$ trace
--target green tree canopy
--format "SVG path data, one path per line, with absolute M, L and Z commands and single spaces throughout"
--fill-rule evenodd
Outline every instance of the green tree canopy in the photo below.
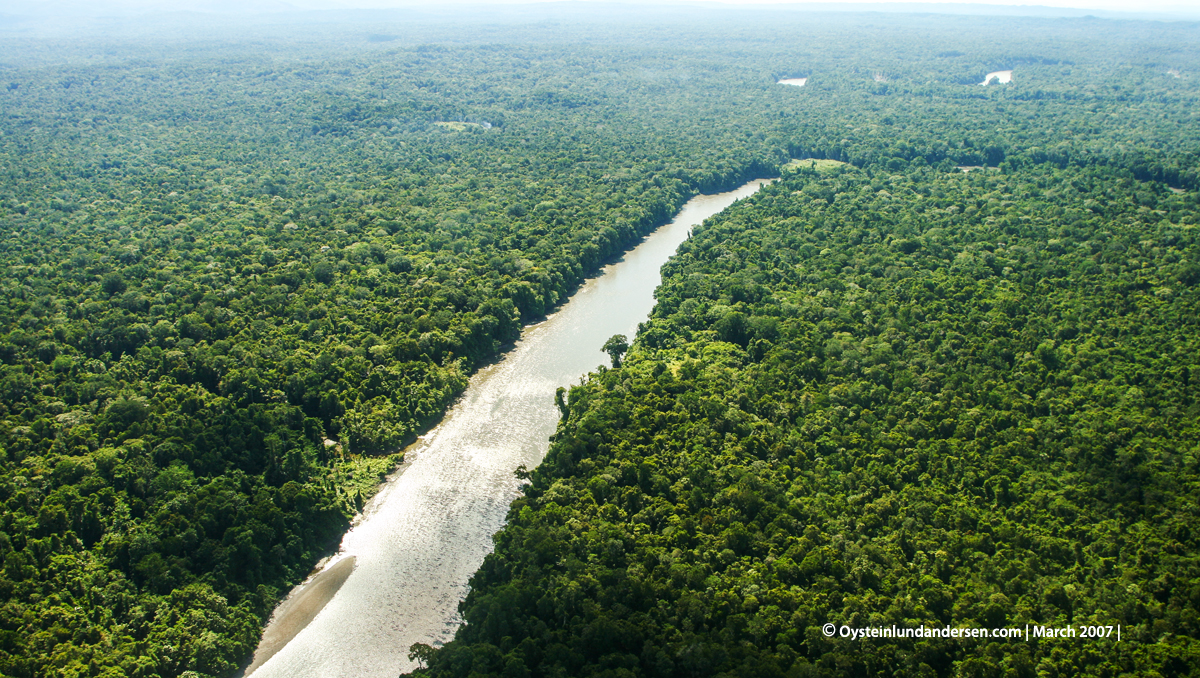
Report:
M 621 358 L 629 350 L 629 345 L 627 337 L 621 334 L 616 334 L 609 338 L 601 349 L 610 356 L 612 367 L 617 368 L 621 366 Z

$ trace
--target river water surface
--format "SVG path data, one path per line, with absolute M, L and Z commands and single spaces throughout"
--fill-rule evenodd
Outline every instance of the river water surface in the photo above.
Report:
M 543 322 L 525 329 L 521 339 L 502 361 L 476 372 L 462 397 L 438 427 L 407 451 L 408 469 L 384 487 L 366 507 L 363 519 L 345 535 L 339 556 L 309 583 L 297 588 L 271 621 L 249 672 L 256 678 L 392 678 L 415 667 L 407 658 L 409 646 L 421 642 L 434 645 L 450 641 L 460 622 L 456 605 L 466 596 L 468 580 L 493 548 L 492 536 L 502 528 L 509 504 L 518 496 L 518 482 L 512 473 L 519 465 L 536 466 L 545 454 L 560 415 L 552 399 L 557 387 L 576 383 L 583 374 L 609 361 L 600 346 L 613 334 L 632 336 L 654 306 L 653 292 L 660 282 L 660 268 L 686 238 L 692 227 L 760 188 L 768 180 L 757 180 L 729 193 L 697 196 L 687 203 L 677 217 L 582 287 L 560 310 Z

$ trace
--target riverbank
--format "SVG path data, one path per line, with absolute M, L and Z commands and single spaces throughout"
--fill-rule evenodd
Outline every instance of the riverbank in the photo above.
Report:
M 248 677 L 284 647 L 312 621 L 336 594 L 353 571 L 357 557 L 340 552 L 321 561 L 306 581 L 296 587 L 272 614 L 249 665 L 239 674 L 238 678 Z M 422 435 L 399 455 L 403 460 L 393 466 L 392 471 L 378 481 L 366 497 L 367 502 L 351 521 L 352 529 L 371 516 L 383 490 L 396 481 L 411 465 L 416 456 L 415 450 L 424 442 L 426 436 Z
M 250 664 L 242 675 L 250 676 L 303 630 L 320 612 L 333 597 L 353 572 L 356 561 L 355 556 L 347 556 L 327 566 L 295 590 L 275 611 Z
M 729 193 L 697 196 L 686 203 L 675 219 L 655 231 L 598 276 L 587 281 L 559 310 L 525 331 L 503 360 L 481 367 L 442 421 L 405 452 L 412 465 L 365 507 L 363 518 L 343 538 L 341 553 L 357 558 L 354 570 L 314 619 L 257 669 L 256 678 L 350 675 L 366 678 L 390 678 L 412 667 L 406 656 L 412 643 L 436 645 L 450 640 L 461 623 L 456 610 L 468 591 L 468 581 L 494 547 L 492 536 L 503 526 L 512 500 L 519 496 L 519 482 L 513 471 L 520 466 L 535 467 L 545 454 L 560 417 L 554 402 L 555 388 L 576 383 L 581 375 L 609 361 L 600 346 L 613 334 L 632 336 L 651 311 L 661 268 L 694 227 L 740 198 L 749 196 L 768 180 L 757 180 Z

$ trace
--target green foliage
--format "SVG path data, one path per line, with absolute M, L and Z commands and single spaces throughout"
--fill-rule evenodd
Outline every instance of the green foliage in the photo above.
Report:
M 717 669 L 754 675 L 867 666 L 975 670 L 958 650 L 877 646 L 853 655 L 833 653 L 807 632 L 818 616 L 991 619 L 1005 610 L 1048 619 L 1103 610 L 1163 642 L 1126 647 L 1166 673 L 1190 662 L 1194 624 L 1192 516 L 1178 499 L 1194 493 L 1193 372 L 1197 80 L 1166 75 L 1166 67 L 1200 72 L 1193 25 L 956 18 L 788 17 L 719 14 L 686 27 L 612 23 L 511 27 L 502 46 L 492 29 L 397 24 L 395 43 L 365 42 L 355 28 L 171 41 L 4 38 L 6 86 L 0 96 L 0 554 L 0 673 L 7 675 L 229 675 L 248 654 L 270 609 L 335 543 L 405 444 L 438 419 L 477 368 L 697 193 L 726 189 L 794 162 L 787 183 L 697 234 L 668 270 L 656 316 L 642 328 L 629 364 L 557 398 L 565 429 L 472 592 L 464 641 L 430 660 L 438 673 L 469 653 L 479 673 L 554 675 L 554 671 L 703 675 Z M 1101 671 L 1090 657 L 1027 655 L 1057 672 Z M 986 71 L 1019 66 L 1013 87 L 978 87 Z M 776 79 L 810 73 L 806 88 L 778 87 Z M 1007 512 L 998 524 L 980 513 L 988 501 Z M 1000 167 L 961 175 L 954 165 Z
M 784 159 L 784 149 L 730 137 L 728 149 L 697 165 L 675 153 L 669 171 L 654 159 L 655 136 L 638 145 L 618 143 L 628 116 L 608 130 L 585 128 L 555 100 L 537 105 L 503 73 L 532 57 L 540 79 L 556 71 L 557 50 L 474 50 L 490 80 L 509 92 L 473 113 L 497 122 L 451 132 L 431 123 L 461 112 L 475 90 L 432 93 L 427 79 L 462 75 L 459 58 L 418 50 L 369 55 L 372 66 L 359 70 L 360 53 L 286 43 L 291 65 L 266 66 L 267 50 L 201 46 L 176 62 L 139 66 L 123 62 L 142 47 L 121 46 L 102 65 L 74 65 L 56 54 L 48 66 L 31 55 L 9 75 L 25 84 L 2 92 L 5 117 L 0 123 L 0 266 L 7 274 L 0 286 L 0 498 L 7 508 L 0 526 L 0 674 L 228 675 L 249 654 L 272 607 L 331 548 L 398 457 L 389 457 L 434 423 L 463 389 L 472 370 L 519 337 L 522 324 L 555 308 L 589 274 L 658 225 L 699 189 L 732 185 Z
M 629 349 L 628 339 L 625 335 L 617 334 L 609 338 L 601 349 L 610 356 L 612 367 L 617 368 L 621 366 L 621 358 Z
M 898 175 L 879 165 L 832 174 L 799 171 L 704 224 L 665 267 L 657 305 L 622 368 L 603 372 L 572 388 L 550 453 L 512 509 L 462 608 L 467 624 L 430 662 L 427 676 L 502 675 L 512 661 L 532 675 L 750 676 L 850 675 L 1047 675 L 1186 674 L 1200 667 L 1200 633 L 1193 598 L 1200 575 L 1194 498 L 1199 490 L 1200 288 L 1182 278 L 1200 255 L 1196 201 L 1107 168 L 1062 170 L 1042 164 L 1017 171 L 966 174 L 916 167 Z M 1122 625 L 1122 642 L 826 638 L 820 627 L 829 622 L 857 627 Z M 1087 207 L 1104 195 L 1104 211 Z
M 411 646 L 408 656 L 409 660 L 417 662 L 420 668 L 424 668 L 435 651 L 433 647 L 423 643 L 416 643 Z

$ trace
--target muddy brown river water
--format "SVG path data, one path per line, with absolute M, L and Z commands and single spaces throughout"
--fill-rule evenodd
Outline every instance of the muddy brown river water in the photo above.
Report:
M 478 372 L 440 425 L 407 451 L 408 468 L 388 483 L 365 508 L 363 518 L 345 535 L 340 552 L 324 570 L 296 589 L 276 611 L 248 671 L 256 678 L 391 678 L 414 667 L 407 657 L 409 646 L 419 642 L 436 645 L 449 641 L 461 622 L 456 606 L 466 596 L 468 580 L 493 548 L 492 537 L 503 526 L 509 503 L 518 496 L 517 466 L 535 467 L 546 453 L 559 416 L 553 399 L 556 388 L 576 383 L 583 374 L 609 361 L 600 348 L 609 336 L 620 333 L 632 337 L 653 306 L 660 268 L 697 225 L 770 181 L 756 180 L 728 193 L 698 196 L 689 201 L 675 218 L 582 287 L 561 309 L 539 324 L 525 328 L 521 339 L 503 360 Z

